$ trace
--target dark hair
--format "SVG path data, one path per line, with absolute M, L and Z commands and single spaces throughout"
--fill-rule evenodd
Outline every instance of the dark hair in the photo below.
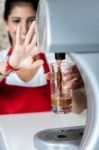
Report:
M 20 4 L 21 6 L 23 3 L 27 3 L 31 4 L 31 5 L 35 11 L 37 11 L 37 7 L 38 7 L 39 0 L 6 0 L 5 3 L 4 12 L 3 17 L 6 22 L 8 19 L 9 14 L 10 15 L 12 9 L 16 6 Z M 12 40 L 10 35 L 8 31 L 9 42 L 10 40 L 11 46 L 12 44 Z
M 9 15 L 11 12 L 11 11 L 16 5 L 24 3 L 30 3 L 33 7 L 33 8 L 36 12 L 37 9 L 39 0 L 6 0 L 5 2 L 4 15 L 3 13 L 4 20 L 7 20 Z

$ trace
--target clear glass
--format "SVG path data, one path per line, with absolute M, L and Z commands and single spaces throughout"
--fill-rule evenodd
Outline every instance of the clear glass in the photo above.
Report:
M 64 70 L 70 66 L 72 64 L 65 62 L 58 61 L 60 62 L 56 62 L 51 64 L 51 68 L 50 68 L 51 70 L 52 78 L 50 82 L 51 88 L 51 99 L 52 111 L 56 113 L 66 113 L 71 111 L 72 105 L 72 97 L 69 90 L 64 89 L 63 80 L 63 74 Z

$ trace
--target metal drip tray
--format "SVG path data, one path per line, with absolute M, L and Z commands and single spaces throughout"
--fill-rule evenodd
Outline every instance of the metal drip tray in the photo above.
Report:
M 34 137 L 34 144 L 36 149 L 39 150 L 57 150 L 61 148 L 61 150 L 65 150 L 67 148 L 69 149 L 67 150 L 71 149 L 70 146 L 71 148 L 72 146 L 72 150 L 76 150 L 78 146 L 80 143 L 81 139 L 83 135 L 84 128 L 82 127 L 78 127 L 74 128 L 75 127 L 71 128 L 64 128 L 50 129 L 44 130 L 37 133 Z

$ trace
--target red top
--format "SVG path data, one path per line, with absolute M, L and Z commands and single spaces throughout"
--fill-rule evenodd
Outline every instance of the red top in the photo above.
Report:
M 50 84 L 48 80 L 47 85 L 42 86 L 38 87 L 24 87 L 13 85 L 9 85 L 5 84 L 5 79 L 4 81 L 0 83 L 0 114 L 6 114 L 23 113 L 33 112 L 50 111 L 51 109 L 51 105 L 50 88 Z M 44 61 L 45 62 L 43 66 L 44 68 L 45 73 L 49 71 L 49 68 L 45 57 L 44 54 L 41 54 L 41 56 Z

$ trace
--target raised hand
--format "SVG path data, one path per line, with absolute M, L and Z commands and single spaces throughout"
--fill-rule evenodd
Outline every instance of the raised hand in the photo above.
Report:
M 37 54 L 39 54 L 40 51 L 38 49 L 36 45 L 36 41 L 35 28 L 35 23 L 34 21 L 31 25 L 29 30 L 27 34 L 24 42 L 22 44 L 21 33 L 21 28 L 22 27 L 18 26 L 16 36 L 16 44 L 11 55 L 9 59 L 9 62 L 11 66 L 17 69 L 17 68 L 21 69 L 19 68 L 28 69 L 35 69 L 43 64 L 43 60 L 40 59 L 35 61 L 35 59 L 34 59 Z

